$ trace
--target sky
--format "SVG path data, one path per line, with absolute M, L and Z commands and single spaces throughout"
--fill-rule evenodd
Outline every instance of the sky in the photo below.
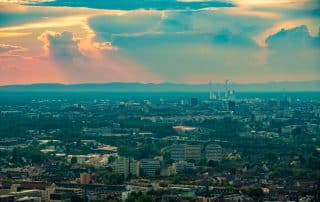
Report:
M 218 1 L 204 0 L 49 0 L 0 0 L 0 85 L 40 83 L 65 83 L 132 82 L 158 83 L 162 82 L 195 83 L 222 82 L 227 79 L 237 83 L 258 83 L 278 81 L 299 81 L 320 80 L 320 0 L 222 0 Z

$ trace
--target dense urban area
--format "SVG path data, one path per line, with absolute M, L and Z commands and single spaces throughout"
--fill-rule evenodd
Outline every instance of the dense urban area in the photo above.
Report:
M 320 98 L 318 94 L 311 96 L 307 93 L 261 93 L 239 96 L 233 91 L 229 90 L 218 95 L 210 92 L 205 94 L 189 93 L 182 94 L 167 93 L 111 94 L 101 92 L 96 94 L 67 93 L 55 96 L 39 93 L 35 96 L 10 95 L 1 97 L 0 108 L 0 201 L 37 201 L 51 202 L 70 201 L 111 202 L 122 201 L 137 202 L 160 201 L 193 201 L 197 202 L 230 201 L 320 201 Z

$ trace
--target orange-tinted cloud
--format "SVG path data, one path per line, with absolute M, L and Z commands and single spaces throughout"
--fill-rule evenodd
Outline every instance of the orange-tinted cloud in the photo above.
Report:
M 319 20 L 316 20 L 308 18 L 303 18 L 305 19 L 293 19 L 281 21 L 276 23 L 271 27 L 264 31 L 260 34 L 252 38 L 257 42 L 258 46 L 259 45 L 262 47 L 266 47 L 266 39 L 270 36 L 278 32 L 282 29 L 291 29 L 298 26 L 302 25 L 306 25 L 311 35 L 314 36 L 318 35 L 320 22 Z
M 0 54 L 5 53 L 11 54 L 19 52 L 26 51 L 27 49 L 20 46 L 5 44 L 0 44 Z
M 277 80 L 283 76 L 286 80 L 311 79 L 319 77 L 315 65 L 320 60 L 315 56 L 315 51 L 311 48 L 297 60 L 295 57 L 288 62 L 287 54 L 276 55 L 264 44 L 267 38 L 285 28 L 291 28 L 305 24 L 313 36 L 318 33 L 319 23 L 311 14 L 305 15 L 306 10 L 296 13 L 297 5 L 303 5 L 296 0 L 292 1 L 282 0 L 277 1 L 253 0 L 239 2 L 239 7 L 233 8 L 216 8 L 159 11 L 153 10 L 139 10 L 127 11 L 64 7 L 38 7 L 15 5 L 11 4 L 0 8 L 0 14 L 6 18 L 7 22 L 0 22 L 0 53 L 0 84 L 50 82 L 61 82 L 65 83 L 86 82 L 131 81 L 155 82 L 164 80 L 180 82 L 202 82 L 211 79 L 222 81 L 227 78 L 242 82 Z M 305 7 L 307 0 L 301 1 Z M 295 9 L 287 9 L 284 5 L 288 6 Z
M 150 78 L 156 78 L 142 69 L 136 64 L 125 59 L 113 57 L 112 48 L 105 49 L 106 44 L 99 45 L 98 48 L 93 42 L 91 50 L 95 48 L 96 54 L 85 54 L 88 52 L 81 52 L 80 45 L 81 39 L 76 39 L 72 32 L 64 32 L 60 33 L 47 31 L 38 37 L 44 44 L 44 48 L 47 52 L 48 56 L 64 73 L 71 82 L 79 82 L 96 81 L 103 82 L 112 80 L 113 81 L 129 81 L 146 80 Z M 96 57 L 99 53 L 100 57 Z

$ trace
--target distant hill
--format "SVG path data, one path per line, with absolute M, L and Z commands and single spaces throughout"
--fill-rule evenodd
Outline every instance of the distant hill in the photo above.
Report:
M 57 84 L 53 83 L 45 84 L 15 85 L 0 86 L 0 92 L 200 92 L 209 91 L 209 84 L 190 84 L 168 83 L 161 83 L 157 84 L 153 83 L 140 83 L 136 82 L 130 83 L 113 82 L 111 83 L 97 83 L 65 84 Z M 304 91 L 320 91 L 320 80 L 313 81 L 291 82 L 277 82 L 261 83 L 245 84 L 231 83 L 229 88 L 239 92 L 266 92 L 289 91 L 293 92 Z M 222 83 L 214 83 L 212 86 L 213 91 L 224 91 L 226 86 Z

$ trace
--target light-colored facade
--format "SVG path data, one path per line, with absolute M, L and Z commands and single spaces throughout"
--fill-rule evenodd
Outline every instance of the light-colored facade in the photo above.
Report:
M 206 160 L 209 161 L 214 161 L 219 162 L 221 161 L 223 156 L 222 147 L 220 145 L 214 144 L 210 144 L 206 146 L 205 152 Z
M 185 160 L 185 145 L 181 144 L 179 145 L 173 145 L 173 147 L 171 149 L 171 159 L 175 161 L 180 161 Z
M 199 145 L 186 145 L 186 151 L 185 149 L 186 155 L 186 160 L 200 161 L 201 159 L 201 146 Z
M 131 158 L 122 157 L 118 157 L 112 164 L 112 167 L 115 173 L 120 174 L 121 174 L 126 178 L 128 178 L 130 174 L 130 176 L 134 176 L 138 177 L 140 174 L 140 170 L 139 161 L 137 161 Z
M 200 161 L 201 159 L 201 146 L 199 145 L 194 145 L 181 144 L 177 145 L 174 145 L 171 150 L 171 159 L 175 161 L 183 161 L 187 160 Z
M 190 170 L 194 169 L 194 165 L 195 164 L 184 161 L 180 161 L 173 164 L 173 166 L 174 168 L 176 173 L 180 173 L 186 171 L 186 170 Z

